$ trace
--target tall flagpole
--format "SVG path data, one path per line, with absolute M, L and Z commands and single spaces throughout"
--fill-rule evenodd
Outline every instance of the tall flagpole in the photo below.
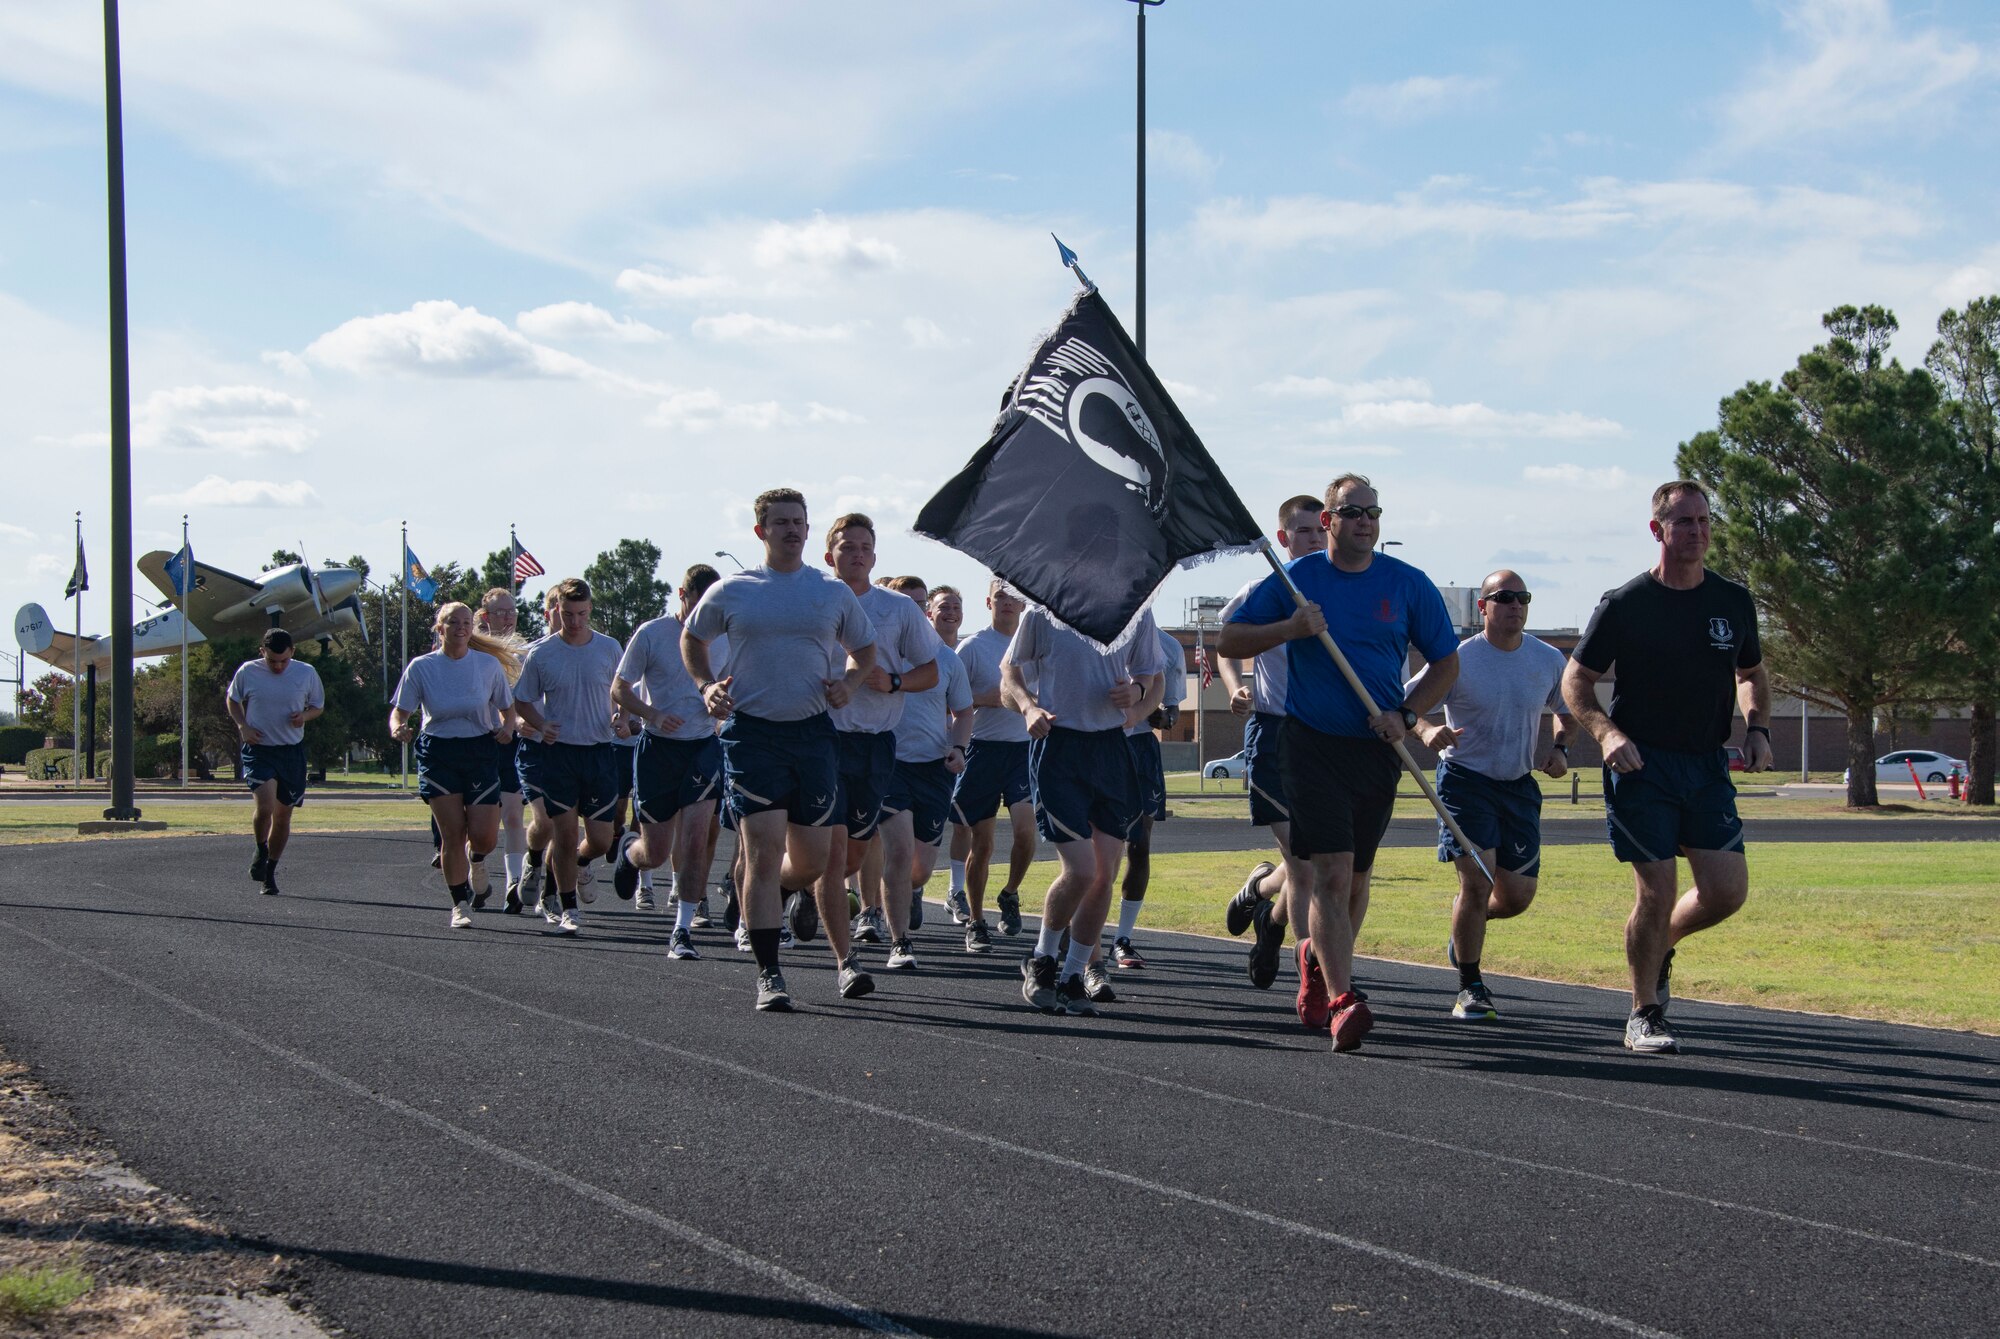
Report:
M 74 595 L 73 724 L 71 768 L 73 787 L 80 786 L 83 779 L 79 773 L 79 760 L 83 756 L 82 725 L 82 701 L 84 686 L 82 661 L 81 606 L 82 589 L 81 585 Z M 78 554 L 82 553 L 80 511 L 76 513 L 75 549 Z
M 402 547 L 399 582 L 401 613 L 401 660 L 404 671 L 408 666 L 408 588 L 410 561 L 407 543 L 407 521 L 402 526 Z M 406 740 L 401 746 L 401 784 L 405 790 L 408 786 L 408 774 L 409 748 Z
M 1137 7 L 1136 154 L 1136 289 L 1134 343 L 1141 359 L 1145 359 L 1147 346 L 1146 289 L 1146 46 L 1146 9 L 1163 4 L 1165 0 L 1133 0 Z
M 134 689 L 133 574 L 131 494 L 131 444 L 121 80 L 117 0 L 104 0 L 109 258 L 111 410 L 111 544 L 110 627 L 112 692 L 111 719 L 110 807 L 102 814 L 106 820 L 131 821 L 141 817 L 135 802 L 133 716 Z
M 180 650 L 181 674 L 181 753 L 180 766 L 181 788 L 187 788 L 190 755 L 189 744 L 188 608 L 192 561 L 188 532 L 188 516 L 183 514 L 183 541 L 180 586 L 181 641 Z
M 510 522 L 509 577 L 510 594 L 518 599 L 519 589 L 523 582 L 518 571 L 519 553 L 520 549 L 515 523 Z

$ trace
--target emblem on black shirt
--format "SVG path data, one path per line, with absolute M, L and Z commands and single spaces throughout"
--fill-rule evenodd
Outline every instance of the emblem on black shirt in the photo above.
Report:
M 1733 650 L 1735 645 L 1733 630 L 1728 620 L 1722 617 L 1713 617 L 1708 622 L 1708 631 L 1715 649 Z

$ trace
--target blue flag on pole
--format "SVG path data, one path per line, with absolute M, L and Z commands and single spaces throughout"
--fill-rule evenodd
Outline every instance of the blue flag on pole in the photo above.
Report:
M 404 551 L 404 582 L 412 593 L 425 602 L 433 601 L 437 592 L 437 584 L 428 574 L 424 567 L 406 544 Z
M 197 583 L 194 576 L 191 544 L 184 544 L 183 548 L 167 560 L 164 566 L 166 574 L 176 594 L 184 597 L 194 589 Z

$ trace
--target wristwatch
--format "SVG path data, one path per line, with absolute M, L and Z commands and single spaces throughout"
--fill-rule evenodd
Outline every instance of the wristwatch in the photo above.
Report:
M 1398 709 L 1406 730 L 1414 730 L 1419 719 L 1416 713 L 1406 706 L 1402 706 Z
M 889 692 L 893 693 L 901 691 L 902 683 L 902 676 L 896 672 L 890 672 L 888 676 L 889 682 Z

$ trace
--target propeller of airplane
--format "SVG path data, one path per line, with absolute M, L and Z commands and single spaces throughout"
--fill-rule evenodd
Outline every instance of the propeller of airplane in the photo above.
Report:
M 302 541 L 300 547 L 302 572 L 311 596 L 316 615 L 324 617 L 325 609 L 319 580 L 308 558 L 304 557 L 305 547 Z

